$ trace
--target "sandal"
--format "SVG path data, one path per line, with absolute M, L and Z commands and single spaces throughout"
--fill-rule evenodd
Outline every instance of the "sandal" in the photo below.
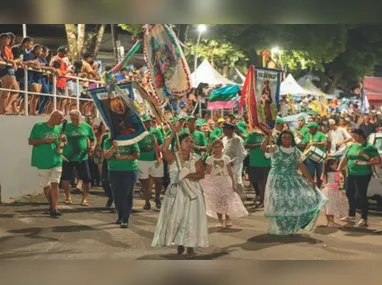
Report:
M 87 207 L 88 205 L 89 207 L 89 203 L 87 201 L 83 201 L 81 204 L 81 206 Z
M 72 204 L 72 200 L 70 199 L 65 199 L 64 203 L 67 204 Z
M 225 223 L 225 227 L 227 228 L 231 228 L 233 226 L 232 221 L 231 219 L 226 219 Z

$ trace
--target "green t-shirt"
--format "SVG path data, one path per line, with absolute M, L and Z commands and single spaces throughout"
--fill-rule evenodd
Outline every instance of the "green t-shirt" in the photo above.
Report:
M 194 141 L 195 145 L 198 146 L 207 146 L 207 140 L 203 132 L 199 131 L 194 131 L 192 134 Z M 195 150 L 195 153 L 199 155 L 201 155 L 201 151 L 199 150 Z
M 108 161 L 108 170 L 111 171 L 136 171 L 138 168 L 138 164 L 137 160 L 117 160 L 114 154 Z M 139 147 L 137 143 L 134 144 L 125 146 L 119 146 L 118 149 L 120 155 L 128 155 L 136 153 L 139 153 L 140 151 Z M 109 137 L 105 140 L 104 147 L 104 151 L 105 151 L 109 150 L 112 146 L 112 141 Z
M 51 169 L 55 167 L 62 167 L 62 156 L 59 154 L 57 152 L 58 139 L 61 131 L 61 127 L 59 126 L 49 127 L 45 122 L 41 122 L 34 125 L 29 136 L 29 139 L 35 139 L 54 138 L 56 141 L 50 144 L 42 144 L 38 146 L 33 146 L 32 152 L 31 165 L 39 169 Z
M 302 143 L 307 144 L 311 142 L 322 142 L 327 141 L 327 138 L 325 134 L 319 131 L 317 131 L 316 134 L 312 135 L 309 133 L 306 134 L 302 142 Z M 322 146 L 319 146 L 317 147 L 323 151 L 325 151 L 326 147 Z
M 80 162 L 88 159 L 88 140 L 93 141 L 95 140 L 95 136 L 92 127 L 88 124 L 84 122 L 79 124 L 78 126 L 73 125 L 72 123 L 68 123 L 66 127 L 65 134 L 67 138 L 68 142 L 63 151 L 63 155 L 71 162 Z
M 250 166 L 253 167 L 270 167 L 271 165 L 271 160 L 265 157 L 265 153 L 261 150 L 260 146 L 253 149 L 251 149 L 249 153 L 250 155 Z M 253 132 L 247 136 L 246 141 L 245 139 L 245 144 L 253 145 L 256 144 L 261 144 L 265 137 L 262 133 Z
M 205 139 L 207 139 L 207 144 L 211 144 L 212 142 L 218 138 L 218 137 L 215 133 L 211 132 L 209 133 L 209 137 Z
M 195 130 L 192 134 L 192 136 L 194 140 L 194 144 L 197 146 L 207 146 L 207 140 L 203 132 Z M 184 132 L 190 133 L 189 129 L 185 129 L 179 134 L 181 134 Z M 195 150 L 194 152 L 199 155 L 201 155 L 201 151 L 199 150 Z
M 150 134 L 148 135 L 138 143 L 141 153 L 140 151 L 140 156 L 139 160 L 144 161 L 155 161 L 156 159 L 156 154 L 153 136 L 155 136 L 157 141 L 159 145 L 163 145 L 163 138 L 161 133 L 158 129 L 152 128 L 149 131 Z M 149 146 L 153 147 L 152 148 L 152 149 L 148 151 L 145 149 Z
M 302 128 L 298 130 L 298 132 L 305 136 L 305 135 L 309 133 L 309 130 L 306 124 L 302 127 Z
M 104 149 L 104 144 L 107 138 L 110 138 L 110 132 L 106 132 L 108 133 L 103 134 L 100 140 L 99 145 L 101 148 L 102 149 Z
M 364 175 L 368 175 L 372 174 L 371 166 L 365 165 L 356 165 L 355 162 L 356 160 L 363 161 L 368 161 L 363 157 L 358 155 L 359 151 L 361 151 L 361 150 L 365 153 L 370 157 L 370 159 L 375 157 L 379 155 L 377 148 L 373 145 L 368 142 L 366 144 L 362 145 L 361 145 L 357 143 L 353 143 L 348 149 L 345 155 L 348 161 L 348 175 L 359 176 Z

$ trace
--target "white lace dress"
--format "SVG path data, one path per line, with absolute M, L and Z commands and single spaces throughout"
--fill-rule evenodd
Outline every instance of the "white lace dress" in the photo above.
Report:
M 221 158 L 216 158 L 212 156 L 208 157 L 205 164 L 211 165 L 211 175 L 206 175 L 205 179 L 201 180 L 200 182 L 203 188 L 206 202 L 207 215 L 213 218 L 217 219 L 217 213 L 221 214 L 225 214 L 233 218 L 238 218 L 248 216 L 248 213 L 237 193 L 233 191 L 232 181 L 228 173 L 227 166 L 232 160 L 227 156 L 225 155 Z
M 348 216 L 348 208 L 349 210 L 347 198 L 343 195 L 339 189 L 340 173 L 338 172 L 328 172 L 327 175 L 325 187 L 321 192 L 326 196 L 329 201 L 322 210 L 327 215 L 331 215 L 336 218 L 340 218 Z
M 197 182 L 186 179 L 179 181 L 180 163 L 178 155 L 176 153 L 177 161 L 169 165 L 169 172 L 171 183 L 168 187 L 163 201 L 152 243 L 152 247 L 161 247 L 174 245 L 188 247 L 209 247 L 208 234 L 208 228 L 205 203 L 203 191 L 201 185 Z M 190 173 L 196 173 L 195 164 L 201 157 L 193 153 L 188 161 L 184 161 L 184 166 L 190 170 Z

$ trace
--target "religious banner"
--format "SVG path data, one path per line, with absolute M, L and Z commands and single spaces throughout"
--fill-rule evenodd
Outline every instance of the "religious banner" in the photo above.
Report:
M 112 138 L 118 142 L 118 145 L 130 145 L 138 142 L 145 137 L 148 133 L 141 121 L 139 115 L 139 106 L 134 100 L 134 92 L 130 83 L 126 83 L 124 84 L 114 85 L 90 90 L 92 98 L 104 122 L 111 132 Z
M 256 88 L 256 101 L 258 117 L 259 121 L 266 124 L 271 127 L 273 127 L 278 114 L 280 100 L 280 96 L 281 70 L 270 69 L 260 68 L 255 68 Z
M 191 90 L 190 71 L 182 49 L 176 36 L 170 25 L 154 24 L 145 25 L 143 42 L 144 44 L 144 55 L 150 75 L 150 83 L 154 91 L 161 101 L 173 101 L 173 96 L 175 95 L 182 96 Z

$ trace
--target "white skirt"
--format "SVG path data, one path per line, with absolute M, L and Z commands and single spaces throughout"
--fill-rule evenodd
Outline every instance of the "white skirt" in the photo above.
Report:
M 199 183 L 186 180 L 176 184 L 170 184 L 166 192 L 162 205 L 157 224 L 152 244 L 153 247 L 161 247 L 174 245 L 188 247 L 209 247 L 208 236 L 208 226 L 203 191 Z M 186 187 L 191 188 L 193 193 L 196 194 L 196 199 L 192 199 L 183 191 L 181 187 Z

